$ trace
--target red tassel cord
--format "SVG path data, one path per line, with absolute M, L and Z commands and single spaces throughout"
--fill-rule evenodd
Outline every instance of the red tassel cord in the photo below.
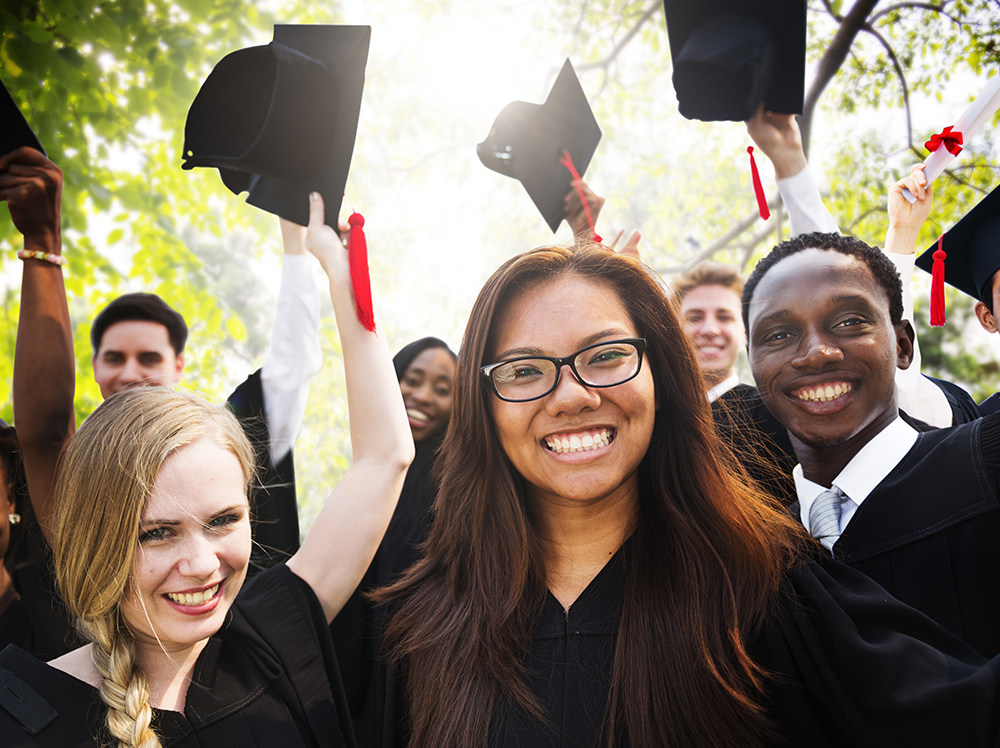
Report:
M 362 215 L 355 212 L 349 217 L 348 222 L 350 226 L 348 245 L 350 273 L 358 320 L 368 331 L 374 332 L 376 327 L 373 314 L 371 289 L 368 264 L 366 239 L 363 229 L 365 221 Z
M 946 254 L 942 247 L 943 235 L 938 239 L 938 248 L 933 255 L 931 287 L 930 322 L 932 326 L 942 326 L 946 323 L 945 314 L 945 304 L 944 283 Z
M 602 243 L 602 239 L 596 232 L 595 225 L 589 205 L 584 194 L 583 189 L 581 184 L 582 178 L 575 168 L 568 150 L 564 150 L 563 156 L 560 161 L 570 172 L 574 180 L 578 182 L 576 189 L 584 208 L 593 239 L 598 244 Z
M 753 147 L 748 145 L 747 150 L 750 157 L 750 163 L 753 185 L 760 215 L 762 220 L 769 220 L 770 213 L 753 153 Z
M 924 145 L 931 154 L 943 145 L 950 154 L 957 155 L 962 151 L 963 137 L 961 131 L 953 131 L 953 126 L 947 126 L 941 133 L 933 135 Z

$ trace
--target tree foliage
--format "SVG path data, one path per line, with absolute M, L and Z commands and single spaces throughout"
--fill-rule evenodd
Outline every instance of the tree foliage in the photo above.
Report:
M 605 133 L 586 178 L 608 201 L 602 222 L 644 231 L 643 256 L 657 269 L 670 273 L 709 256 L 749 266 L 788 231 L 780 207 L 766 225 L 756 219 L 744 148 L 748 141 L 741 124 L 685 122 L 676 111 L 661 0 L 511 0 L 465 3 L 446 0 L 351 4 L 217 0 L 9 0 L 0 5 L 0 75 L 66 179 L 63 208 L 68 290 L 78 359 L 77 416 L 80 421 L 100 400 L 90 367 L 89 321 L 106 302 L 125 291 L 152 290 L 179 309 L 191 325 L 185 380 L 202 392 L 221 398 L 263 359 L 276 291 L 279 240 L 274 220 L 226 193 L 213 171 L 179 169 L 186 110 L 211 67 L 229 51 L 269 41 L 274 22 L 371 23 L 373 32 L 361 126 L 345 203 L 367 213 L 373 282 L 384 327 L 394 347 L 429 333 L 457 342 L 468 307 L 486 276 L 507 256 L 550 239 L 519 185 L 480 167 L 473 146 L 487 134 L 491 118 L 512 98 L 541 102 L 565 56 L 572 58 Z M 813 0 L 810 6 L 807 97 L 802 126 L 827 203 L 845 231 L 877 245 L 883 240 L 885 189 L 923 156 L 922 141 L 945 125 L 939 110 L 958 113 L 1000 64 L 997 0 L 943 0 L 927 3 L 880 0 Z M 323 329 L 326 366 L 313 385 L 305 429 L 297 444 L 297 466 L 309 513 L 347 465 L 346 414 L 335 331 Z M 987 132 L 979 136 L 936 184 L 937 203 L 921 241 L 927 247 L 998 181 L 996 140 Z M 0 416 L 8 419 L 20 268 L 12 254 L 21 241 L 1 208 L 0 213 L 0 316 Z M 931 333 L 918 303 L 918 331 L 925 344 L 925 370 L 992 392 L 1000 381 L 996 367 L 975 369 L 955 324 Z M 511 53 L 498 74 L 483 57 Z M 956 300 L 954 322 L 968 317 Z

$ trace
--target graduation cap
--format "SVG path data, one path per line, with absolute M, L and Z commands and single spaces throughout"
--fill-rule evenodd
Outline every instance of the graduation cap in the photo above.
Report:
M 1000 187 L 994 189 L 935 244 L 917 258 L 915 265 L 932 274 L 932 295 L 931 312 L 932 324 L 940 325 L 944 323 L 943 290 L 942 282 L 947 283 L 966 294 L 983 302 L 992 309 L 992 278 L 1000 268 Z M 934 257 L 941 249 L 944 256 Z
M 182 168 L 217 167 L 224 183 L 235 195 L 247 191 L 250 204 L 304 226 L 308 223 L 308 194 L 314 190 L 323 195 L 328 223 L 335 226 L 344 192 L 357 131 L 371 31 L 370 26 L 276 25 L 271 44 L 239 50 L 222 58 L 205 81 L 190 108 L 186 123 Z
M 561 161 L 567 151 L 579 174 L 584 174 L 601 138 L 602 133 L 571 63 L 567 58 L 544 104 L 539 105 L 520 101 L 511 102 L 496 117 L 488 137 L 477 145 L 477 153 L 482 163 L 490 169 L 520 181 L 554 234 L 565 215 L 563 199 L 568 191 L 571 175 Z
M 686 118 L 707 121 L 743 121 L 749 119 L 763 99 L 767 110 L 788 114 L 801 114 L 803 109 L 806 41 L 806 0 L 663 0 L 673 67 L 673 81 L 681 114 Z
M 0 130 L 0 155 L 9 153 L 23 146 L 29 146 L 47 156 L 40 143 L 4 84 L 0 80 L 0 87 L 3 91 L 0 95 L 0 120 L 3 124 Z

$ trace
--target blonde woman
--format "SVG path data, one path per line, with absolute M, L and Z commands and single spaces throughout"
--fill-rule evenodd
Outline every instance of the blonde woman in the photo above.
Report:
M 335 746 L 352 744 L 327 627 L 369 564 L 393 510 L 414 448 L 385 338 L 364 330 L 355 317 L 346 253 L 334 231 L 325 225 L 322 198 L 312 195 L 307 244 L 327 272 L 344 353 L 354 462 L 331 495 L 301 548 L 286 564 L 264 572 L 242 589 L 252 548 L 246 489 L 253 476 L 252 451 L 233 415 L 196 397 L 161 388 L 141 388 L 116 394 L 89 417 L 70 444 L 57 484 L 58 520 L 55 549 L 57 581 L 64 601 L 90 643 L 46 665 L 12 646 L 1 655 L 0 745 L 152 747 L 157 746 Z

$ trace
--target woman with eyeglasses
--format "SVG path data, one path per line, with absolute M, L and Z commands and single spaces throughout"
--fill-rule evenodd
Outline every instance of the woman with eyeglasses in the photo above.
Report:
M 389 605 L 379 686 L 380 710 L 367 746 L 396 747 L 699 746 L 988 745 L 997 732 L 996 669 L 914 611 L 893 601 L 866 579 L 814 554 L 815 544 L 775 502 L 751 485 L 715 434 L 696 361 L 659 279 L 640 263 L 595 246 L 540 248 L 509 260 L 488 281 L 474 306 L 461 349 L 452 418 L 442 449 L 442 481 L 426 553 L 400 581 L 377 593 Z

